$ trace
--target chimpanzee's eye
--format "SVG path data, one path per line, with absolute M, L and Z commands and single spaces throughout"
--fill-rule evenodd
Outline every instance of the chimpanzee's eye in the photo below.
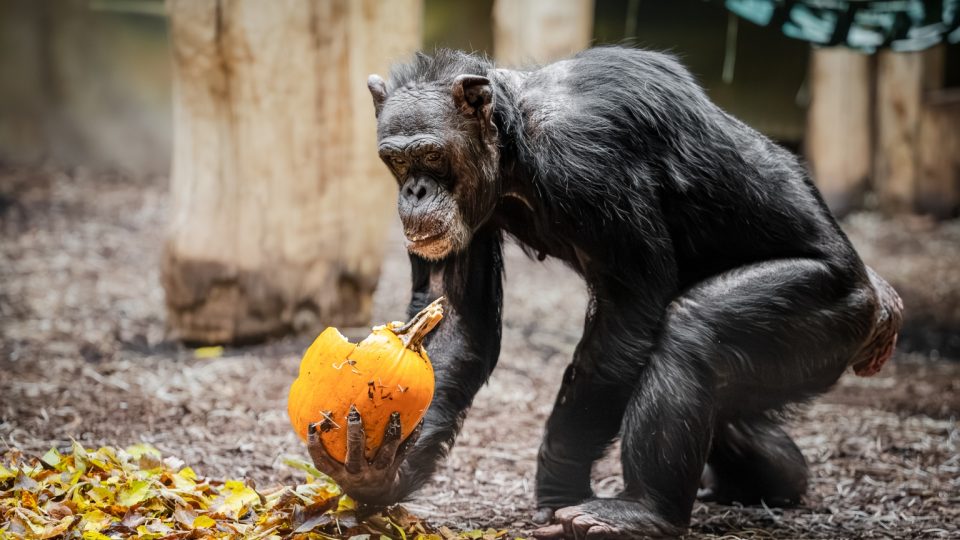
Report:
M 400 168 L 404 167 L 408 164 L 407 163 L 406 159 L 399 157 L 392 157 L 391 162 L 394 167 Z
M 425 155 L 425 159 L 428 163 L 432 163 L 434 164 L 440 161 L 441 157 L 439 152 L 431 152 Z

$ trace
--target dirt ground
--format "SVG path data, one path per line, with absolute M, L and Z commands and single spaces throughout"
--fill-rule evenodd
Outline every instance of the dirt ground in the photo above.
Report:
M 35 454 L 75 439 L 87 446 L 131 444 L 142 440 L 183 459 L 207 476 L 251 477 L 260 487 L 296 481 L 301 475 L 281 463 L 280 455 L 307 455 L 286 421 L 285 395 L 310 335 L 252 347 L 227 349 L 221 358 L 197 359 L 190 350 L 166 340 L 158 265 L 167 204 L 165 182 L 50 170 L 1 169 L 0 174 L 0 451 L 13 446 Z M 939 346 L 936 352 L 901 354 L 875 378 L 844 377 L 834 390 L 798 414 L 791 428 L 812 467 L 812 487 L 803 507 L 787 510 L 697 504 L 690 538 L 960 538 L 960 363 L 947 359 L 960 328 L 947 326 L 914 343 Z M 503 351 L 498 369 L 479 395 L 454 450 L 431 483 L 405 506 L 436 524 L 462 528 L 503 527 L 520 536 L 531 530 L 536 447 L 563 370 L 578 340 L 586 294 L 577 277 L 558 264 L 531 262 L 512 246 L 508 249 Z M 960 307 L 960 222 L 936 226 L 923 220 L 891 222 L 860 214 L 845 224 L 870 264 L 915 288 L 922 302 L 954 312 Z M 375 303 L 375 321 L 399 318 L 407 298 L 409 270 L 398 237 L 393 233 Z M 615 448 L 594 470 L 597 492 L 612 495 L 621 484 Z M 891 249 L 906 256 L 890 257 Z

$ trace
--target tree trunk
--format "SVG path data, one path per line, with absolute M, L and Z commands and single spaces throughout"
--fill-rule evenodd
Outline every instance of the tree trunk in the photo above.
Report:
M 552 61 L 587 47 L 592 39 L 594 0 L 495 0 L 493 10 L 494 38 L 495 57 L 500 64 L 515 66 Z
M 386 71 L 389 61 L 412 52 L 420 44 L 422 0 L 261 1 L 257 0 L 168 0 L 174 61 L 174 151 L 171 186 L 172 219 L 162 267 L 170 326 L 179 338 L 189 342 L 212 343 L 253 341 L 291 330 L 313 330 L 322 325 L 366 325 L 382 256 L 382 246 L 396 196 L 392 181 L 376 155 L 374 110 L 365 83 L 368 73 Z
M 815 48 L 811 55 L 809 77 L 811 100 L 808 111 L 805 147 L 815 181 L 831 209 L 838 215 L 844 215 L 858 206 L 867 186 L 871 165 L 871 85 L 870 60 L 867 55 L 844 48 Z

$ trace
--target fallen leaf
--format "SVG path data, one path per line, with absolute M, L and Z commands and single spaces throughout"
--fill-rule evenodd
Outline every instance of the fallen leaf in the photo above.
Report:
M 127 507 L 133 506 L 140 503 L 150 495 L 150 482 L 146 480 L 134 480 L 121 490 L 117 497 L 117 504 Z
M 135 445 L 130 446 L 125 449 L 125 452 L 131 456 L 135 460 L 145 455 L 151 456 L 157 459 L 161 459 L 161 452 L 150 444 L 144 443 L 140 443 Z
M 357 506 L 331 479 L 300 458 L 284 458 L 286 464 L 305 473 L 307 482 L 292 486 L 281 486 L 261 491 L 241 479 L 212 480 L 204 478 L 177 458 L 164 458 L 156 447 L 143 443 L 120 450 L 107 446 L 92 451 L 73 441 L 68 453 L 52 449 L 39 458 L 28 458 L 15 448 L 5 452 L 0 467 L 0 511 L 4 528 L 0 535 L 13 534 L 15 538 L 81 538 L 85 540 L 111 540 L 118 537 L 143 539 L 220 538 L 243 538 L 253 540 L 272 540 L 289 537 L 307 540 L 330 540 L 352 536 L 357 540 L 433 540 L 500 539 L 506 531 L 473 531 L 458 534 L 448 529 L 437 530 L 399 506 L 357 518 Z
M 208 347 L 201 347 L 194 350 L 193 354 L 195 358 L 202 359 L 208 359 L 217 358 L 222 356 L 224 350 L 222 346 L 210 346 Z
M 192 525 L 193 528 L 208 528 L 213 527 L 216 523 L 216 521 L 210 517 L 205 515 L 199 515 L 193 520 Z

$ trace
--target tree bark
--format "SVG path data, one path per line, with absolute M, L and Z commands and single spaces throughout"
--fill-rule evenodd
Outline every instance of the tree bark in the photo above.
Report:
M 871 170 L 871 90 L 872 82 L 869 56 L 842 47 L 813 49 L 810 60 L 809 79 L 811 99 L 807 115 L 805 147 L 815 182 L 832 210 L 841 216 L 858 207 L 866 189 Z
M 389 61 L 412 52 L 420 45 L 422 0 L 273 0 L 168 0 L 174 64 L 174 150 L 171 184 L 172 217 L 162 266 L 169 324 L 179 338 L 189 342 L 213 343 L 254 341 L 291 330 L 316 330 L 322 325 L 366 325 L 382 256 L 382 245 L 396 195 L 392 181 L 376 155 L 374 110 L 365 83 L 368 73 L 386 71 Z
M 519 66 L 552 61 L 587 47 L 592 39 L 594 4 L 593 0 L 495 0 L 493 10 L 495 59 L 500 63 L 510 66 Z

